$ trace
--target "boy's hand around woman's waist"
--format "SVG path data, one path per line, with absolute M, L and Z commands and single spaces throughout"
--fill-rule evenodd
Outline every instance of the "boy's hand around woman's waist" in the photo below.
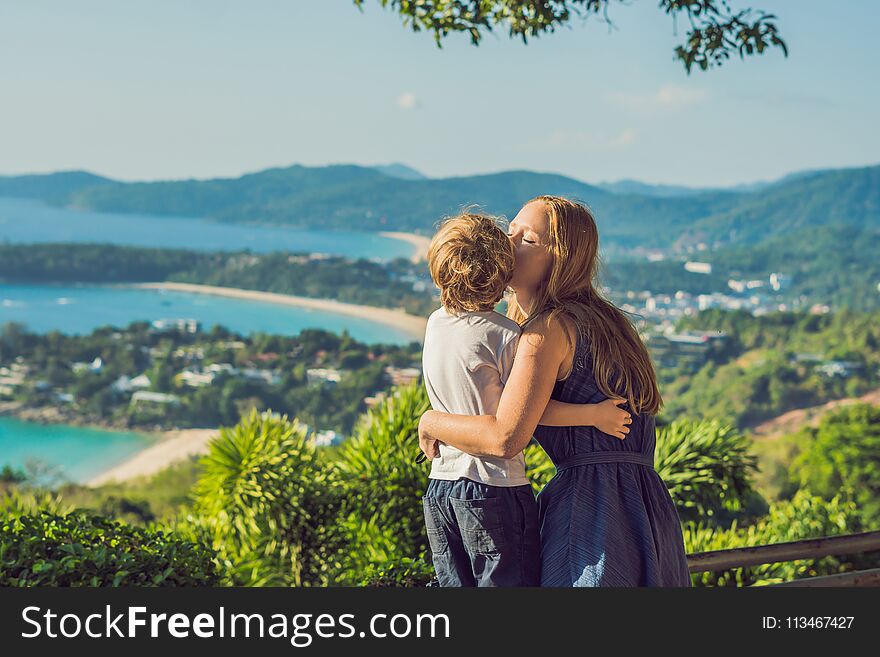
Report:
M 594 420 L 592 424 L 602 432 L 623 440 L 629 432 L 629 426 L 632 422 L 632 417 L 628 410 L 620 408 L 618 405 L 627 401 L 625 398 L 609 398 L 602 402 L 593 405 Z

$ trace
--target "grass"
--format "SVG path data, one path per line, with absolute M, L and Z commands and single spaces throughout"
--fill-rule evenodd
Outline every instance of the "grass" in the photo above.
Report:
M 93 488 L 75 484 L 69 484 L 59 487 L 57 491 L 66 502 L 80 508 L 107 513 L 133 524 L 144 524 L 152 519 L 159 520 L 175 515 L 191 505 L 190 493 L 199 473 L 198 457 L 192 457 L 172 465 L 153 475 L 136 478 L 125 482 L 116 482 Z

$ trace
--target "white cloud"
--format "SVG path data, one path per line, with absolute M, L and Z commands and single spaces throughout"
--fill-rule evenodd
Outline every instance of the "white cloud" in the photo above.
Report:
M 632 111 L 647 112 L 688 107 L 704 102 L 708 97 L 708 92 L 704 89 L 692 87 L 686 87 L 674 84 L 667 84 L 650 94 L 629 94 L 621 92 L 611 92 L 605 95 L 605 99 L 611 103 Z
M 404 110 L 413 110 L 419 107 L 419 103 L 418 100 L 414 94 L 410 92 L 403 92 L 396 100 L 398 107 Z

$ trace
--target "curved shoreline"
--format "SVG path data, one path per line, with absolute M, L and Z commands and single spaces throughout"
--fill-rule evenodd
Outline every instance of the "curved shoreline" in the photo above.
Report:
M 379 235 L 385 237 L 406 242 L 414 246 L 415 252 L 410 259 L 412 263 L 418 263 L 427 260 L 429 246 L 430 246 L 431 239 L 427 237 L 413 233 L 390 231 L 380 231 Z
M 368 320 L 395 328 L 412 337 L 414 341 L 423 342 L 427 319 L 409 314 L 401 310 L 393 310 L 369 306 L 345 303 L 328 299 L 321 299 L 235 288 L 184 283 L 166 282 L 131 283 L 121 286 L 126 288 L 163 290 L 210 295 L 300 307 L 346 315 Z
M 97 487 L 114 481 L 122 482 L 139 477 L 152 475 L 186 458 L 206 454 L 210 441 L 220 433 L 220 428 L 207 428 L 156 430 L 118 427 L 97 422 L 84 421 L 80 418 L 63 417 L 54 406 L 23 408 L 21 402 L 0 402 L 0 418 L 7 418 L 34 425 L 64 426 L 117 433 L 137 434 L 151 439 L 151 443 L 126 457 L 123 461 L 103 469 L 79 483 L 84 486 Z
M 173 464 L 192 456 L 200 456 L 207 453 L 210 441 L 219 434 L 220 429 L 185 429 L 161 432 L 160 441 L 139 451 L 121 463 L 106 470 L 88 480 L 84 485 L 90 487 L 97 487 L 114 481 L 122 482 L 139 477 L 153 475 Z

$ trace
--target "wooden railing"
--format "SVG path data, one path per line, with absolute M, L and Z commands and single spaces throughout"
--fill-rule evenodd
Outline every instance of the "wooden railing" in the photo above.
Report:
M 738 567 L 851 554 L 880 550 L 880 530 L 862 533 L 751 547 L 697 553 L 688 555 L 689 569 L 691 573 L 708 571 L 718 571 Z M 802 586 L 810 587 L 833 586 L 880 586 L 880 568 L 867 570 L 843 573 L 827 576 L 799 579 L 771 586 Z

